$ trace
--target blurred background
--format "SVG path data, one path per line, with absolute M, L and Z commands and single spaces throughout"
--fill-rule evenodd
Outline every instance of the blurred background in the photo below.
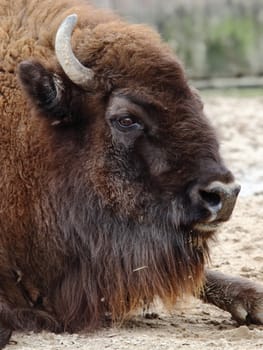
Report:
M 92 0 L 96 5 L 102 7 L 110 7 L 125 17 L 129 22 L 148 23 L 156 28 L 161 34 L 164 40 L 168 42 L 185 65 L 189 78 L 197 80 L 200 87 L 209 87 L 225 85 L 258 86 L 263 84 L 263 0 L 167 0 L 163 1 L 155 0 Z M 225 78 L 233 79 L 225 82 Z

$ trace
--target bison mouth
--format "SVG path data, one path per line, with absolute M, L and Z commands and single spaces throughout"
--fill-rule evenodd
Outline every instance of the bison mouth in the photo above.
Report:
M 200 236 L 198 237 L 204 240 L 205 240 L 213 238 L 213 237 L 219 230 L 228 220 L 212 220 L 206 219 L 208 220 L 203 220 L 195 221 L 192 225 L 192 231 L 195 232 L 195 235 Z
M 199 232 L 202 233 L 213 233 L 219 229 L 222 226 L 223 222 L 218 222 L 214 221 L 216 222 L 205 222 L 201 223 L 201 222 L 194 225 L 194 229 Z

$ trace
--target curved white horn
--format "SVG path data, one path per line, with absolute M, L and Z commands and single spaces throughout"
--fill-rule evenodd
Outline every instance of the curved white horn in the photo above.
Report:
M 65 73 L 69 78 L 72 81 L 77 85 L 84 87 L 82 88 L 90 89 L 93 84 L 94 73 L 92 69 L 88 68 L 81 64 L 74 54 L 72 50 L 71 43 L 71 36 L 74 28 L 77 22 L 78 17 L 75 13 L 66 17 L 59 27 L 56 34 L 55 45 L 55 51 L 57 59 Z

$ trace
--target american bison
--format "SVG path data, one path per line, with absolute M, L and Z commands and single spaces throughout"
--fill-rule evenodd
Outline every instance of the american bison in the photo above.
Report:
M 42 0 L 0 0 L 0 71 L 1 141 L 0 262 L 0 339 L 1 349 L 7 343 L 13 330 L 49 330 L 54 332 L 92 330 L 110 321 L 117 322 L 129 316 L 133 310 L 158 297 L 168 306 L 174 305 L 176 299 L 184 293 L 194 294 L 228 311 L 240 322 L 263 322 L 263 287 L 249 281 L 225 276 L 204 269 L 209 253 L 208 244 L 219 225 L 230 218 L 240 188 L 221 159 L 216 135 L 203 113 L 202 103 L 197 93 L 189 86 L 182 67 L 177 58 L 153 30 L 145 26 L 128 24 L 113 14 L 95 8 L 81 0 L 58 0 L 53 2 Z

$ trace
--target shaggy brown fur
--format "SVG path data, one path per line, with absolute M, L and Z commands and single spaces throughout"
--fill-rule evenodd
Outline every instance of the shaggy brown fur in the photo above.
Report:
M 168 305 L 172 305 L 182 293 L 197 293 L 202 284 L 204 265 L 208 253 L 207 240 L 213 233 L 199 232 L 193 228 L 195 223 L 205 219 L 208 213 L 197 203 L 192 203 L 189 196 L 191 189 L 197 182 L 204 186 L 215 180 L 230 183 L 233 178 L 220 159 L 216 138 L 202 111 L 202 105 L 197 94 L 189 88 L 180 63 L 154 31 L 144 26 L 126 24 L 112 14 L 95 9 L 84 1 L 64 0 L 0 0 L 0 108 L 1 112 L 0 167 L 0 301 L 1 345 L 5 344 L 13 329 L 65 331 L 77 331 L 81 329 L 93 329 L 103 324 L 110 317 L 113 322 L 122 320 L 143 303 L 150 303 L 157 295 Z M 78 13 L 79 21 L 72 38 L 73 50 L 80 61 L 95 72 L 96 89 L 88 93 L 74 84 L 67 78 L 57 62 L 54 51 L 54 39 L 59 24 L 70 13 Z M 145 131 L 121 132 L 116 116 L 121 108 L 138 116 Z M 59 101 L 54 96 L 54 81 L 58 81 L 62 88 L 63 95 Z

